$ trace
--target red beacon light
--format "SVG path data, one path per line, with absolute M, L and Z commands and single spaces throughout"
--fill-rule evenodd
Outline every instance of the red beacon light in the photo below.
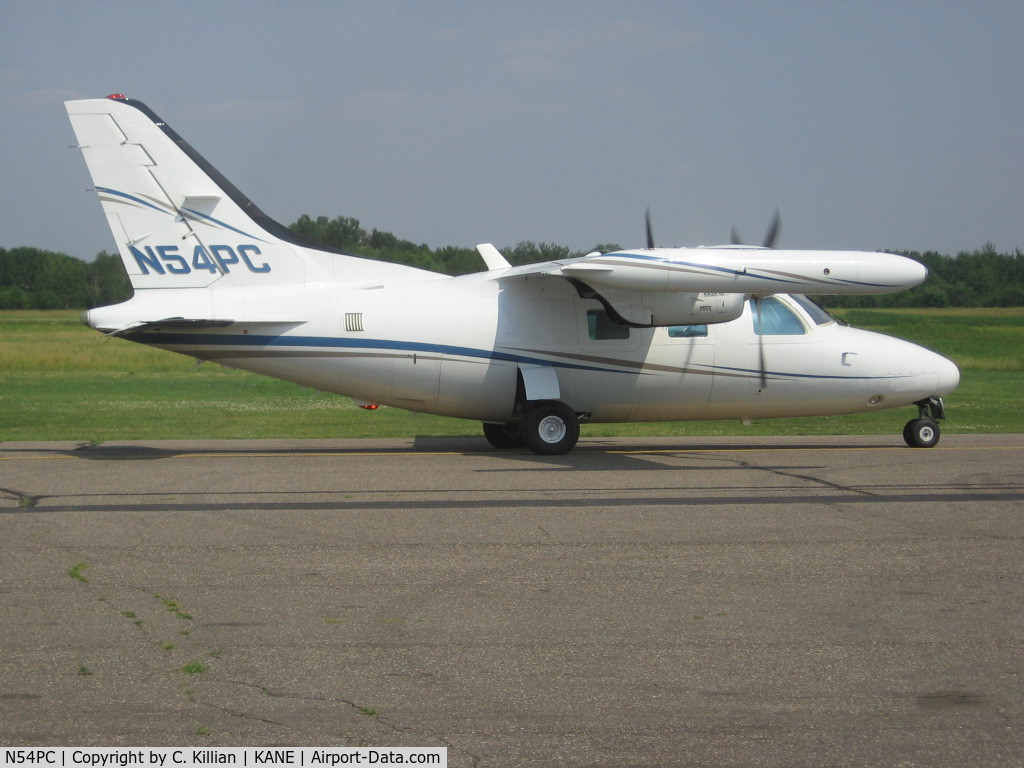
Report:
M 128 97 L 122 93 L 114 93 L 109 95 L 105 98 L 116 100 L 127 101 Z

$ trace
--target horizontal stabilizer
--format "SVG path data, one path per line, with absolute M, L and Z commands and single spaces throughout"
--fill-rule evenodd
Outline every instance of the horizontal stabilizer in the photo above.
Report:
M 112 335 L 120 335 L 124 333 L 144 331 L 153 332 L 189 330 L 200 330 L 229 327 L 234 324 L 235 320 L 189 319 L 178 317 L 155 321 L 141 322 L 116 331 Z
M 165 332 L 202 331 L 227 328 L 240 323 L 247 327 L 284 326 L 299 326 L 305 321 L 283 320 L 264 320 L 258 321 L 244 320 L 171 317 L 158 320 L 142 321 L 135 321 L 112 328 L 102 318 L 96 310 L 90 310 L 83 314 L 82 321 L 87 325 L 108 335 L 117 337 L 140 332 L 151 332 L 156 333 Z
M 108 336 L 121 336 L 131 333 L 143 331 L 157 332 L 168 331 L 179 331 L 184 329 L 195 330 L 202 330 L 214 328 L 225 328 L 234 324 L 235 320 L 227 320 L 171 318 L 154 321 L 136 321 L 113 329 L 98 327 L 88 310 L 81 318 L 85 324 L 102 331 Z

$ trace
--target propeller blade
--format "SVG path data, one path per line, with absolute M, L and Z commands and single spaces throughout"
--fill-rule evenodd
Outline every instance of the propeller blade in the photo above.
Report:
M 777 208 L 770 226 L 763 242 L 763 247 L 768 248 L 773 248 L 780 230 L 781 222 L 780 212 Z
M 762 389 L 766 388 L 767 378 L 763 330 L 762 326 L 763 320 L 762 306 L 763 296 L 754 296 L 754 310 L 757 316 L 755 330 L 758 336 L 759 356 L 760 381 Z
M 646 240 L 646 245 L 647 249 L 654 249 L 655 247 L 651 222 L 650 210 L 648 207 L 645 214 Z

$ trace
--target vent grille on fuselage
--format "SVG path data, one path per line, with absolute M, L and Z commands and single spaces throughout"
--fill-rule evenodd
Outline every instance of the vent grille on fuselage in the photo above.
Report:
M 345 313 L 345 330 L 348 332 L 359 332 L 364 331 L 363 322 L 363 313 Z

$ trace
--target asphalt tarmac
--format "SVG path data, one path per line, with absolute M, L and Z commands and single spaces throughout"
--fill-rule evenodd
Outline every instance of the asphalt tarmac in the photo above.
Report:
M 571 455 L 553 458 L 489 450 L 483 440 L 148 442 L 97 445 L 0 443 L 0 746 L 448 746 L 449 766 L 1020 766 L 1024 759 L 1024 435 L 947 435 L 935 449 L 908 449 L 899 437 L 584 439 Z

